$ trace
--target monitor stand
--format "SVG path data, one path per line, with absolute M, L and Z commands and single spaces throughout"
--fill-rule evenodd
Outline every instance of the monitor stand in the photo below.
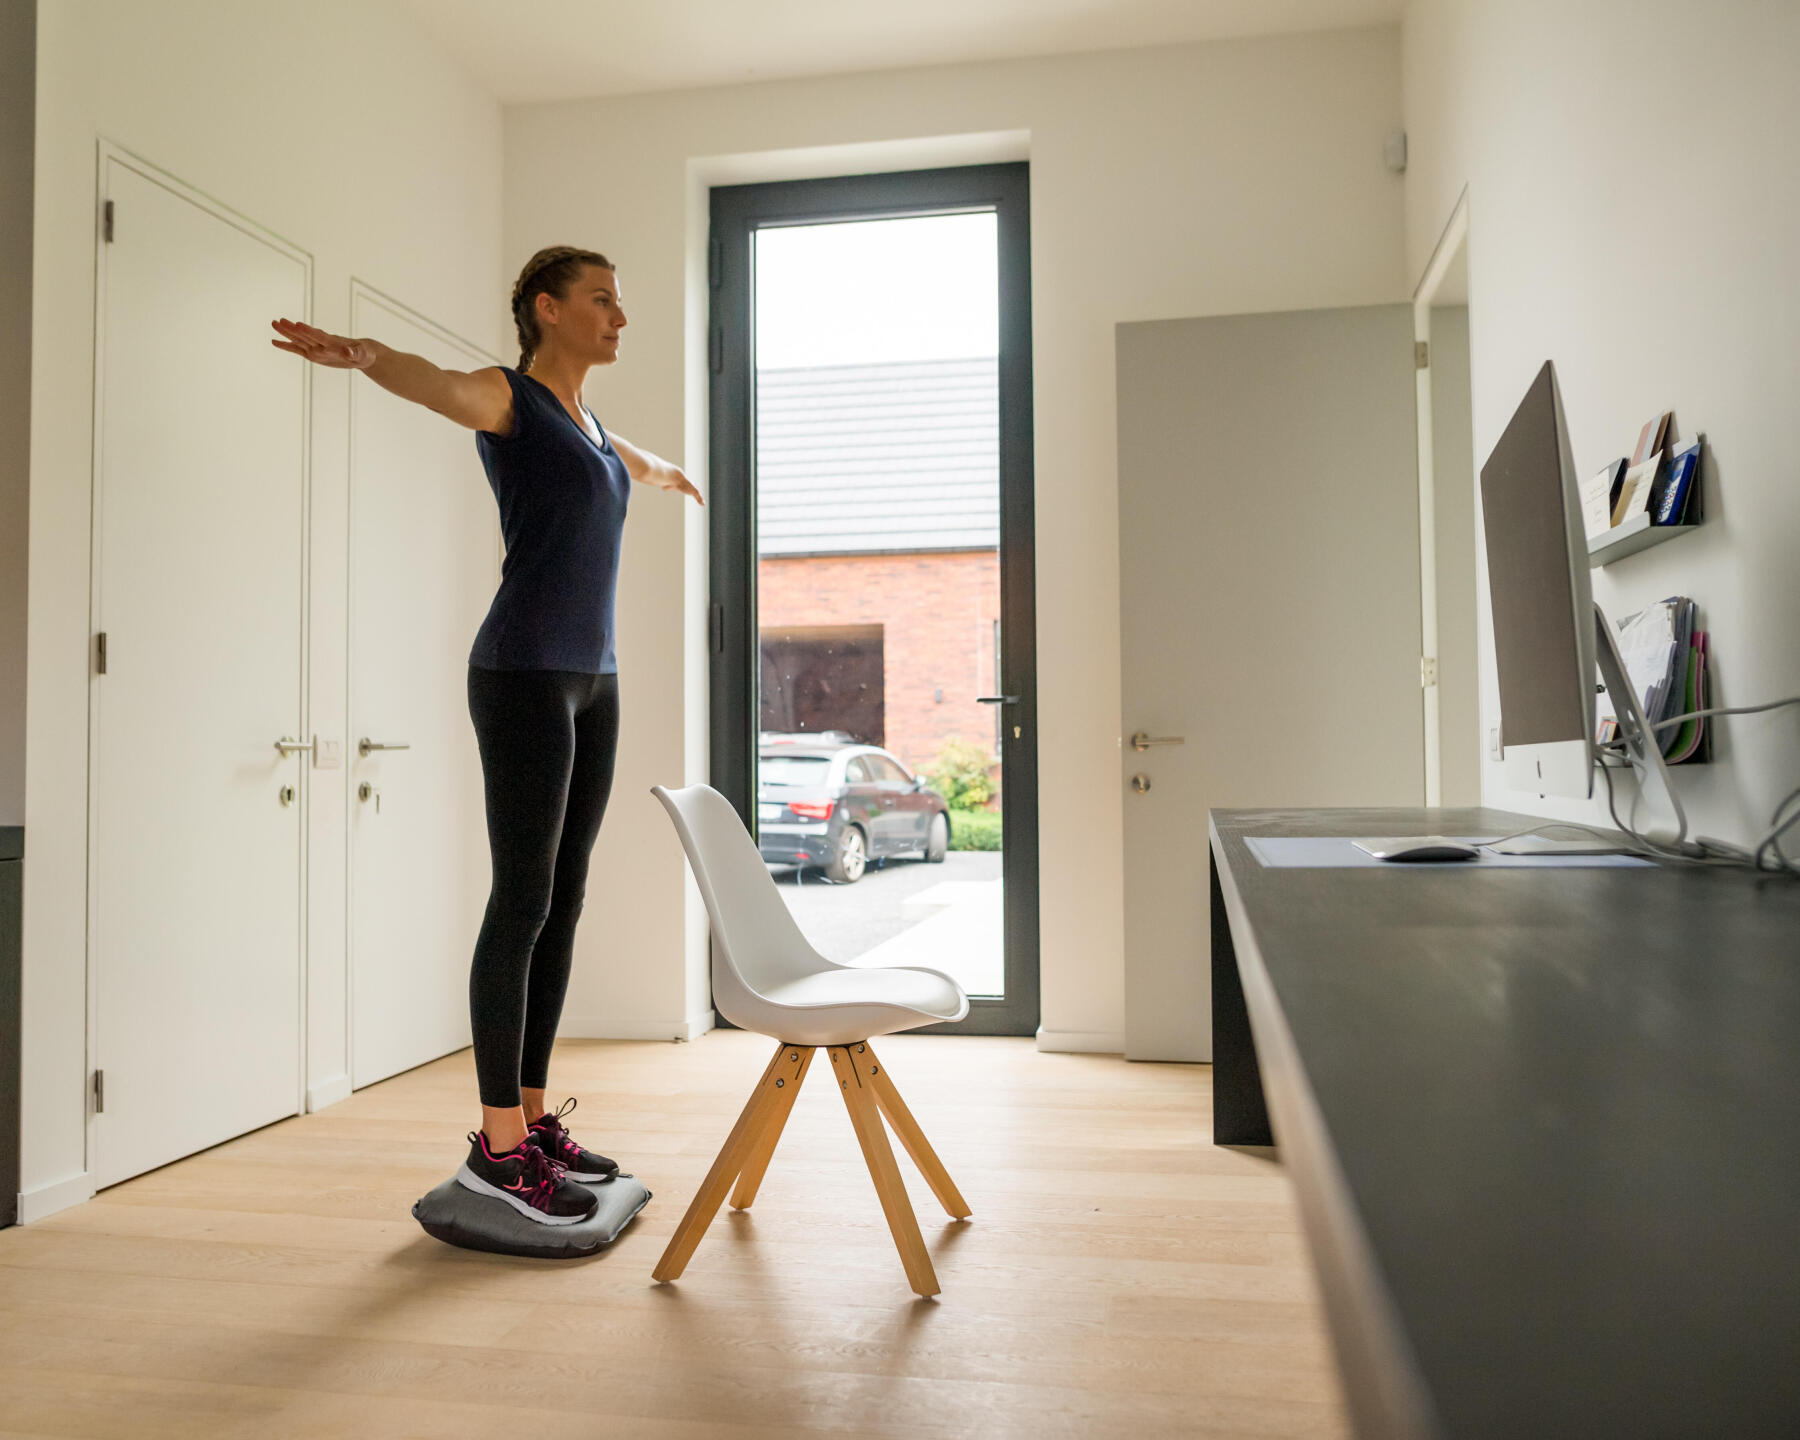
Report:
M 1627 673 L 1615 630 L 1599 604 L 1595 602 L 1596 656 L 1604 690 L 1612 697 L 1621 738 L 1640 778 L 1643 791 L 1660 790 L 1676 820 L 1676 830 L 1644 832 L 1653 843 L 1684 851 L 1692 848 L 1685 843 L 1686 816 L 1675 796 L 1663 755 Z M 1593 835 L 1574 840 L 1550 840 L 1538 835 L 1528 835 L 1489 848 L 1505 854 L 1576 855 L 1637 852 L 1638 847 L 1611 843 Z

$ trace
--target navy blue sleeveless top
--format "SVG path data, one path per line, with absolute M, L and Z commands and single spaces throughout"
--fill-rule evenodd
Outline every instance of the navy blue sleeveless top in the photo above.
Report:
M 601 428 L 602 442 L 597 445 L 542 382 L 503 366 L 514 397 L 514 420 L 510 435 L 476 432 L 477 447 L 499 507 L 505 550 L 501 583 L 469 656 L 471 666 L 493 670 L 556 670 L 595 674 L 615 674 L 614 607 L 621 544 L 631 482 L 625 466 Z

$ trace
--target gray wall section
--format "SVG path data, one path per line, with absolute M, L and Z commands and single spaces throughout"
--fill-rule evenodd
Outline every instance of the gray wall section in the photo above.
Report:
M 0 826 L 23 824 L 24 810 L 27 561 L 29 498 L 31 335 L 36 46 L 36 0 L 0 0 Z
M 1434 307 L 1431 313 L 1431 366 L 1439 679 L 1439 723 L 1443 806 L 1479 805 L 1481 754 L 1476 617 L 1476 523 L 1468 310 L 1461 305 Z
M 1126 1055 L 1139 1059 L 1203 1060 L 1210 1054 L 1207 810 L 1217 807 L 1419 805 L 1423 792 L 1415 378 L 1410 305 L 1390 305 L 1127 324 L 1117 327 L 1122 732 L 1185 737 L 1185 745 L 1138 752 L 1123 744 Z M 1138 794 L 1130 778 L 1141 771 L 1152 784 Z
M 36 68 L 36 0 L 0 0 L 0 1227 L 16 1222 L 20 1175 L 22 828 L 24 816 L 27 574 L 29 497 L 31 334 Z

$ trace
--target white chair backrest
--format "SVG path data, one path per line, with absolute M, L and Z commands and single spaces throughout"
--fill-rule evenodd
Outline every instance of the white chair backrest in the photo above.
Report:
M 760 995 L 772 986 L 837 967 L 817 955 L 793 919 L 749 833 L 728 800 L 709 785 L 697 784 L 673 790 L 653 785 L 652 790 L 671 815 L 709 913 L 720 956 L 749 990 Z

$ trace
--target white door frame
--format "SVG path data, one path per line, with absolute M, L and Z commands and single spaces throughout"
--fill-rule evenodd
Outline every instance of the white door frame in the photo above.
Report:
M 84 1155 L 90 1195 L 97 1170 L 93 1075 L 99 1055 L 99 983 L 95 952 L 99 896 L 95 884 L 98 793 L 95 738 L 98 734 L 104 688 L 97 681 L 93 636 L 102 613 L 104 466 L 102 447 L 104 429 L 107 241 L 104 232 L 108 163 L 118 163 L 302 266 L 304 277 L 305 312 L 300 318 L 310 324 L 313 312 L 313 259 L 309 252 L 103 136 L 97 143 L 96 176 L 92 423 L 90 493 L 90 569 L 88 753 L 86 809 L 86 932 L 84 939 L 86 1031 L 83 1079 L 85 1098 Z M 310 644 L 312 366 L 305 366 L 302 377 L 300 615 L 298 643 L 300 734 L 311 735 Z M 307 1052 L 308 908 L 311 765 L 300 765 L 298 870 L 299 958 L 296 1003 L 299 1026 L 298 1060 L 295 1077 L 295 1113 L 304 1113 Z
M 316 1111 L 351 1094 L 355 1071 L 355 807 L 352 801 L 353 762 L 351 758 L 357 669 L 355 496 L 357 469 L 354 451 L 358 386 L 351 383 L 345 424 L 353 446 L 346 469 L 346 542 L 345 553 L 346 599 L 344 717 L 345 754 L 340 783 L 343 791 L 344 846 L 344 1075 L 340 1080 L 318 1088 L 308 1096 L 307 1110 Z M 353 334 L 359 332 L 360 306 L 368 305 L 383 309 L 428 333 L 442 343 L 484 365 L 501 366 L 506 362 L 357 276 L 351 277 L 348 313 Z M 504 540 L 496 531 L 496 565 L 504 561 Z
M 1429 808 L 1441 805 L 1442 779 L 1439 688 L 1435 673 L 1439 650 L 1432 394 L 1432 372 L 1428 365 L 1416 367 L 1416 399 L 1421 627 L 1421 686 L 1423 713 L 1424 804 Z M 1432 306 L 1459 248 L 1466 243 L 1468 224 L 1468 192 L 1465 185 L 1436 244 L 1412 299 L 1415 346 L 1424 344 L 1429 357 Z

